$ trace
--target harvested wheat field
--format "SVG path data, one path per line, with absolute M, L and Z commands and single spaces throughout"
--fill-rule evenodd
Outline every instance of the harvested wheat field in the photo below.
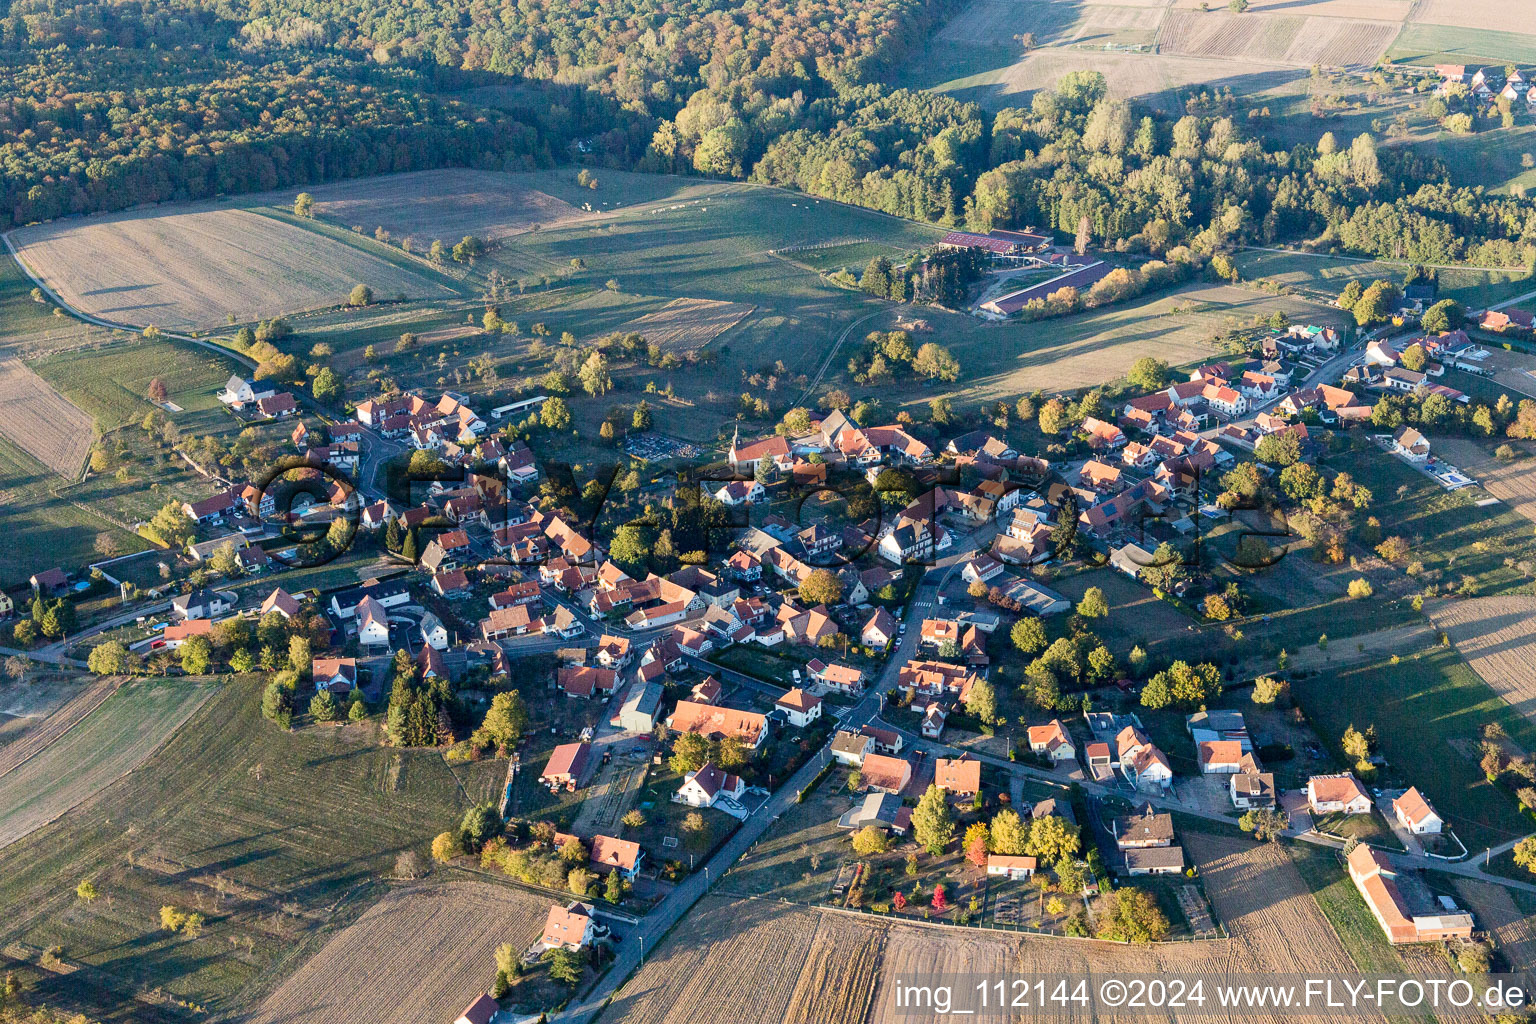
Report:
M 1518 712 L 1536 721 L 1536 596 L 1498 596 L 1428 603 L 1425 607 L 1436 626 L 1446 632 L 1465 660 L 1487 684 Z
M 1459 878 L 1454 880 L 1454 885 L 1463 902 L 1471 909 L 1480 928 L 1490 931 L 1495 938 L 1512 972 L 1527 972 L 1536 968 L 1536 919 L 1522 913 L 1513 901 L 1509 891 L 1500 885 Z
M 693 1024 L 699 1020 L 728 1021 L 732 1024 L 782 1024 L 820 924 L 820 912 L 763 901 L 739 901 L 705 896 L 686 920 L 617 994 L 601 1018 L 607 1024 Z M 861 921 L 848 920 L 845 926 L 860 929 Z
M 1019 940 L 1016 935 L 972 929 L 953 929 L 902 925 L 893 927 L 887 941 L 883 968 L 870 1017 L 871 1024 L 896 1024 L 929 1018 L 913 1015 L 913 1010 L 896 1006 L 895 982 L 908 981 L 940 973 L 988 975 L 996 977 L 1023 970 L 1048 971 L 1052 968 L 1034 966 L 1038 961 L 1030 957 L 1028 967 L 1020 967 L 1017 958 Z M 964 1018 L 973 1021 L 1005 1023 L 1011 1019 L 1008 1013 L 978 1013 Z
M 369 233 L 382 226 L 396 239 L 412 236 L 422 250 L 436 238 L 450 245 L 470 233 L 488 241 L 519 234 L 536 226 L 545 228 L 595 215 L 545 193 L 519 184 L 516 176 L 508 173 L 463 169 L 421 171 L 338 182 L 308 189 L 316 202 L 316 214 L 350 227 L 360 227 Z
M 750 304 L 687 298 L 680 298 L 669 303 L 661 309 L 634 319 L 620 326 L 618 331 L 639 333 L 649 341 L 665 349 L 689 351 L 701 348 L 718 336 L 736 325 L 757 307 Z
M 1276 844 L 1190 833 L 1185 834 L 1182 841 L 1193 858 L 1199 862 L 1207 894 L 1231 937 L 1228 970 L 1247 971 L 1246 964 L 1261 965 L 1252 969 L 1285 973 L 1354 973 L 1356 966 L 1285 850 Z M 1363 1019 L 1381 1019 L 1381 1014 L 1368 1014 Z
M 271 217 L 213 202 L 170 205 L 151 210 L 34 225 L 11 232 L 10 238 L 23 262 L 68 306 L 108 322 L 186 331 L 224 326 L 230 313 L 243 321 L 341 304 L 356 284 L 368 284 L 377 296 L 418 298 L 452 294 L 431 273 L 402 268 L 349 244 Z
M 1259 15 L 1250 13 L 1172 11 L 1168 14 L 1159 37 L 1159 52 L 1189 56 L 1244 60 L 1254 59 L 1302 67 L 1318 64 L 1330 67 L 1369 65 L 1378 61 L 1399 30 L 1398 23 L 1336 18 L 1307 17 L 1293 9 L 1286 14 Z
M 1433 441 L 1435 454 L 1477 480 L 1484 490 L 1503 501 L 1515 512 L 1536 523 L 1536 461 L 1528 457 L 1512 462 L 1499 461 L 1478 444 L 1465 438 L 1436 437 Z
M 93 440 L 94 420 L 15 358 L 0 360 L 0 433 L 61 476 L 72 479 L 80 475 Z
M 294 1021 L 324 1020 L 332 1024 L 443 1024 L 485 990 L 495 974 L 494 948 L 505 941 L 524 949 L 541 932 L 551 899 L 489 883 L 457 882 L 439 887 L 414 887 L 391 892 L 335 937 L 246 1018 L 247 1024 L 289 1024 Z

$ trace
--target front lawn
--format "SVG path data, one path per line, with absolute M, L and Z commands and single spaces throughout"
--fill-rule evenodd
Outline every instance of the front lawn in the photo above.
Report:
M 1341 734 L 1351 723 L 1361 730 L 1375 724 L 1380 751 L 1389 762 L 1373 785 L 1417 786 L 1471 850 L 1493 845 L 1529 830 L 1510 794 L 1486 780 L 1479 766 L 1478 742 L 1483 725 L 1498 722 L 1524 750 L 1536 750 L 1536 728 L 1496 695 L 1452 649 L 1437 649 L 1393 663 L 1386 662 L 1293 680 L 1293 693 L 1329 746 L 1337 752 Z

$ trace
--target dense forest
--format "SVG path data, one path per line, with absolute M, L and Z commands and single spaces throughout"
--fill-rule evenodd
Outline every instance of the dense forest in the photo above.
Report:
M 1410 149 L 1378 147 L 1374 138 L 1334 139 L 1320 119 L 1318 143 L 1282 149 L 1251 133 L 1230 99 L 1175 119 L 1108 96 L 1100 74 L 1074 71 L 1025 107 L 990 113 L 947 96 L 892 88 L 880 81 L 961 5 L 959 0 L 675 0 L 501 0 L 366 4 L 356 0 L 135 0 L 110 5 L 68 0 L 0 0 L 0 226 L 151 201 L 288 187 L 335 178 L 448 165 L 519 169 L 582 158 L 611 166 L 748 178 L 945 225 L 1051 228 L 1070 236 L 1084 229 L 1101 245 L 1197 263 L 1227 244 L 1314 241 L 1360 254 L 1425 262 L 1509 266 L 1536 263 L 1536 201 L 1450 185 L 1444 167 Z M 494 107 L 470 101 L 475 86 L 511 84 Z

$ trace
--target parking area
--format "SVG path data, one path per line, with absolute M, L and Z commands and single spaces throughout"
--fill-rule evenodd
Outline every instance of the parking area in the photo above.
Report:
M 659 433 L 647 431 L 642 433 L 633 433 L 626 436 L 623 447 L 627 454 L 651 461 L 662 461 L 675 458 L 684 459 L 695 458 L 702 454 L 702 449 L 696 444 Z
M 1192 810 L 1216 814 L 1225 814 L 1236 811 L 1230 797 L 1229 776 L 1222 774 L 1205 774 L 1193 777 L 1180 777 L 1175 780 L 1173 795 L 1185 806 Z

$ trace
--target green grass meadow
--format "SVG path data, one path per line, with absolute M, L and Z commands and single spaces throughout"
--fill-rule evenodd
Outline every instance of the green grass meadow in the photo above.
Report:
M 1346 727 L 1375 725 L 1381 752 L 1388 762 L 1383 781 L 1418 786 L 1470 850 L 1497 844 L 1529 831 L 1512 797 L 1486 780 L 1478 765 L 1477 744 L 1482 726 L 1496 722 L 1503 726 L 1512 739 L 1525 749 L 1536 749 L 1536 728 L 1502 700 L 1450 649 L 1439 649 L 1400 660 L 1324 673 L 1293 681 L 1293 692 L 1326 742 L 1336 747 Z
M 259 680 L 226 683 L 146 764 L 62 818 L 0 851 L 0 902 L 13 910 L 0 925 L 0 944 L 17 942 L 39 949 L 61 946 L 63 956 L 133 990 L 157 989 L 221 1015 L 246 1009 L 370 903 L 401 850 L 424 851 L 431 837 L 454 821 L 468 803 L 452 773 L 437 751 L 395 750 L 376 745 L 373 725 L 283 732 L 261 718 Z M 168 933 L 160 929 L 159 910 L 165 904 L 205 913 L 208 925 L 199 937 Z M 103 896 L 88 905 L 72 892 L 81 878 L 92 878 Z

